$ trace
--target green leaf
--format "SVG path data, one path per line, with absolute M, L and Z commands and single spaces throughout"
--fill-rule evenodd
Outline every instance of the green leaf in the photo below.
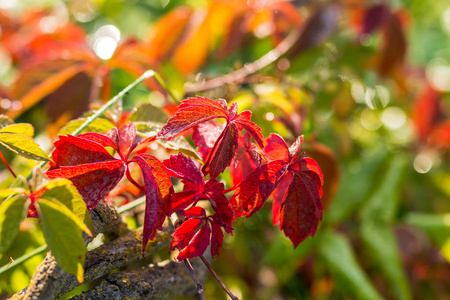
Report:
M 417 227 L 425 231 L 438 246 L 441 247 L 445 244 L 450 236 L 450 213 L 443 214 L 421 213 L 410 213 L 405 216 L 404 221 L 406 223 Z
M 168 141 L 166 140 L 157 140 L 158 143 L 167 149 L 176 150 L 174 151 L 179 151 L 186 155 L 199 160 L 202 161 L 201 156 L 189 143 L 183 136 L 180 136 Z
M 32 125 L 24 123 L 19 123 L 21 124 L 13 124 L 6 126 L 1 129 L 0 128 L 0 133 L 12 133 L 24 135 L 31 138 L 34 136 L 34 129 Z
M 14 122 L 14 121 L 8 117 L 4 115 L 0 115 L 0 128 L 2 128 L 8 126 L 15 123 Z
M 407 300 L 412 298 L 412 297 L 407 278 L 400 260 L 399 251 L 395 237 L 392 232 L 392 229 L 387 225 L 379 224 L 369 221 L 362 223 L 361 230 L 361 235 L 365 245 L 368 249 L 370 254 L 369 258 L 382 272 L 391 289 L 391 293 L 397 299 Z
M 2 202 L 6 199 L 18 194 L 25 194 L 26 190 L 23 188 L 14 187 L 14 188 L 1 189 L 0 192 L 0 202 Z
M 30 201 L 25 195 L 17 195 L 4 201 L 0 206 L 0 253 L 4 253 L 8 248 L 19 230 L 20 223 L 26 215 L 28 206 Z
M 408 156 L 403 154 L 392 157 L 388 164 L 387 168 L 384 174 L 378 178 L 378 184 L 375 188 L 372 193 L 363 205 L 360 215 L 362 220 L 375 220 L 385 222 L 392 221 L 395 215 L 398 203 L 400 199 L 399 194 L 399 188 L 404 177 L 405 167 L 408 161 Z
M 51 160 L 39 146 L 39 145 L 30 138 L 24 135 L 8 133 L 0 133 L 0 143 L 2 144 L 14 152 L 26 158 L 36 160 L 42 160 L 49 161 Z
M 168 121 L 169 117 L 162 109 L 153 105 L 149 103 L 144 103 L 136 108 L 136 110 L 128 117 L 128 121 L 133 122 L 155 122 L 164 124 Z
M 22 175 L 20 173 L 11 185 L 10 188 L 20 188 L 27 189 L 28 187 L 27 181 L 25 177 Z
M 33 191 L 36 191 L 46 184 L 50 181 L 49 179 L 39 166 L 38 166 L 34 168 L 32 172 L 32 177 L 30 183 L 31 187 Z
M 55 201 L 51 201 L 41 198 L 36 204 L 41 221 L 43 233 L 48 246 L 59 265 L 70 274 L 76 275 L 79 282 L 83 281 L 84 266 L 86 249 L 80 229 L 76 221 L 77 219 L 69 209 L 64 205 Z
M 85 128 L 81 133 L 91 132 L 100 133 L 104 133 L 114 127 L 114 124 L 110 121 L 106 119 L 99 118 L 97 119 L 96 119 Z M 73 120 L 69 122 L 60 130 L 58 134 L 60 135 L 64 135 L 71 134 L 76 130 L 84 123 L 86 122 L 86 118 L 82 118 L 74 120 Z
M 62 178 L 58 178 L 51 181 L 42 187 L 47 190 L 41 195 L 41 198 L 48 199 L 56 199 L 63 204 L 77 217 L 78 221 L 84 223 L 85 226 L 80 225 L 79 227 L 90 235 L 89 231 L 93 231 L 93 224 L 89 212 L 83 199 L 74 185 L 68 179 Z M 86 226 L 90 229 L 91 230 L 87 230 Z
M 328 232 L 323 235 L 319 246 L 319 251 L 321 256 L 325 262 L 333 278 L 337 281 L 340 288 L 345 289 L 352 293 L 357 299 L 370 299 L 372 300 L 383 299 L 374 288 L 369 280 L 368 276 L 364 272 L 356 260 L 356 258 L 350 243 L 346 237 L 337 233 Z
M 383 162 L 386 158 L 386 152 L 383 150 L 377 152 L 373 155 L 362 157 L 357 161 L 351 163 L 351 167 L 345 168 L 342 177 L 337 193 L 330 205 L 328 211 L 328 215 L 333 222 L 339 222 L 344 220 L 350 216 L 359 206 L 363 200 L 367 198 L 367 195 L 370 190 L 372 184 L 382 177 L 380 175 L 383 166 Z
M 155 136 L 160 130 L 163 126 L 163 124 L 151 122 L 132 122 L 136 125 L 137 131 L 137 132 L 145 137 Z

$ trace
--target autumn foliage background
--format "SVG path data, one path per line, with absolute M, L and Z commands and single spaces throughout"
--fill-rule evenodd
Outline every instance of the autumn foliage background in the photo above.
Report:
M 148 102 L 160 109 L 147 109 L 155 121 L 165 122 L 177 109 L 167 89 L 179 100 L 194 95 L 223 99 L 253 113 L 252 121 L 260 126 L 265 137 L 275 131 L 291 145 L 300 135 L 304 135 L 303 151 L 318 162 L 324 174 L 323 197 L 324 217 L 314 237 L 307 239 L 294 249 L 291 242 L 272 223 L 270 202 L 249 219 L 237 219 L 233 236 L 226 236 L 220 255 L 213 266 L 230 288 L 244 299 L 450 299 L 450 102 L 450 8 L 447 3 L 412 0 L 386 1 L 295 1 L 289 2 L 222 0 L 204 1 L 183 0 L 139 1 L 100 0 L 44 1 L 0 1 L 0 112 L 20 123 L 31 123 L 36 129 L 36 141 L 48 151 L 60 132 L 69 133 L 68 122 L 103 104 L 147 70 L 156 70 L 168 85 L 166 90 L 154 79 L 149 79 L 122 99 L 126 111 Z M 41 254 L 0 275 L 1 294 L 12 294 L 27 286 L 36 266 L 43 260 Z M 8 252 L 15 259 L 45 243 L 38 222 L 27 218 Z M 0 148 L 14 170 L 26 177 L 35 164 Z M 206 299 L 225 299 L 225 295 L 211 279 L 205 286 Z M 125 187 L 112 193 L 121 197 L 110 198 L 117 206 L 127 202 L 126 194 L 138 194 L 135 188 Z M 128 225 L 134 228 L 142 225 L 142 211 L 127 216 Z M 1 165 L 1 188 L 9 186 L 13 179 Z M 232 177 L 225 172 L 220 178 L 231 184 Z M 167 257 L 168 248 L 160 252 L 161 259 Z M 9 262 L 9 257 L 2 257 L 1 266 Z

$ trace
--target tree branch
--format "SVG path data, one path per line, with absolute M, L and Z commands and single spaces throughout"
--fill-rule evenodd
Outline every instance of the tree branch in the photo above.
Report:
M 84 283 L 88 283 L 108 274 L 115 269 L 125 266 L 134 261 L 142 259 L 141 247 L 142 243 L 142 228 L 137 230 L 106 244 L 102 245 L 86 254 L 85 270 L 84 277 Z M 154 239 L 146 248 L 146 254 L 150 255 L 156 252 L 162 248 L 169 245 L 170 241 L 170 235 L 172 228 L 166 225 L 162 231 L 158 231 Z M 74 275 L 69 275 L 64 281 L 60 281 L 58 292 L 55 291 L 56 297 L 63 295 L 76 287 L 80 284 Z
M 126 299 L 162 299 L 180 296 L 197 294 L 197 290 L 188 271 L 183 264 L 167 261 L 158 265 L 151 265 L 143 269 L 117 273 L 111 275 L 94 288 L 70 299 L 72 300 L 81 300 Z M 193 264 L 199 277 L 203 280 L 206 278 L 206 269 L 198 259 L 191 259 Z
M 65 281 L 70 275 L 66 273 L 63 269 L 58 266 L 53 256 L 49 251 L 46 257 L 41 264 L 37 267 L 28 287 L 14 295 L 11 299 L 31 299 L 35 300 L 40 299 L 54 299 L 56 294 L 59 289 L 60 283 Z M 99 203 L 95 209 L 90 214 L 93 222 L 95 234 L 102 233 L 107 235 L 118 236 L 127 230 L 126 227 L 122 221 L 121 217 L 113 207 L 104 203 Z M 86 235 L 84 237 L 86 244 L 93 240 Z
M 257 60 L 252 63 L 246 64 L 242 68 L 228 74 L 208 80 L 206 82 L 195 84 L 187 84 L 185 88 L 186 93 L 190 94 L 219 87 L 228 84 L 235 82 L 239 82 L 249 75 L 271 64 L 287 52 L 298 40 L 304 28 L 300 26 L 296 28 L 282 41 L 272 50 Z

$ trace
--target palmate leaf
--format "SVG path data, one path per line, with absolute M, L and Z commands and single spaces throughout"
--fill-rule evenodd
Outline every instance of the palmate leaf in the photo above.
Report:
M 60 266 L 69 273 L 76 275 L 79 282 L 83 282 L 85 255 L 86 249 L 81 232 L 80 224 L 77 217 L 63 204 L 55 200 L 40 199 L 36 204 L 39 214 L 45 239 L 53 255 Z
M 25 135 L 13 133 L 8 133 L 2 132 L 4 133 L 0 133 L 0 143 L 12 151 L 26 158 L 36 160 L 50 161 L 51 160 L 39 146 L 36 142 L 35 142 L 29 137 Z

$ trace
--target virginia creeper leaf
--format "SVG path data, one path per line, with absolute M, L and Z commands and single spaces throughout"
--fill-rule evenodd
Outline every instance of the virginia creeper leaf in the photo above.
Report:
M 178 244 L 180 252 L 176 258 L 177 261 L 182 261 L 183 259 L 196 257 L 203 254 L 208 246 L 210 242 L 211 229 L 209 224 L 206 222 L 195 234 L 191 239 L 187 240 L 182 240 L 188 243 L 183 247 L 179 247 L 182 246 Z M 183 223 L 179 229 L 183 227 L 184 223 Z
M 28 206 L 31 201 L 23 194 L 18 194 L 8 199 L 1 203 L 0 208 L 0 254 L 5 252 L 8 248 L 19 230 L 20 223 L 26 215 Z
M 103 146 L 95 141 L 88 140 L 78 136 L 67 135 L 69 136 L 59 136 L 60 139 L 54 143 L 55 149 L 52 154 L 52 158 L 57 166 L 72 166 L 92 163 L 115 160 Z
M 219 255 L 220 249 L 222 247 L 223 241 L 223 233 L 221 227 L 214 222 L 211 222 L 212 229 L 211 238 L 211 253 L 212 257 Z
M 185 156 L 181 153 L 177 155 L 171 155 L 170 158 L 163 161 L 164 164 L 168 170 L 171 176 L 190 181 L 194 183 L 199 186 L 204 184 L 204 179 L 203 175 L 192 160 L 192 159 Z
M 7 126 L 0 129 L 0 133 L 12 133 L 24 135 L 28 137 L 32 138 L 34 134 L 34 128 L 30 124 L 26 124 L 22 123 L 23 124 L 12 124 Z
M 153 239 L 156 233 L 156 229 L 160 227 L 164 221 L 166 215 L 168 215 L 170 207 L 169 199 L 169 195 L 172 185 L 163 165 L 155 158 L 150 155 L 136 155 L 133 159 L 139 166 L 142 172 L 144 180 L 146 196 L 146 203 L 144 223 L 143 231 L 142 250 L 143 254 L 149 240 Z
M 265 202 L 276 186 L 281 177 L 285 172 L 288 165 L 287 163 L 281 160 L 274 160 L 256 169 L 245 178 L 237 187 L 235 192 L 230 200 L 231 207 L 237 217 L 245 216 L 249 217 L 263 206 Z
M 97 118 L 89 125 L 82 131 L 82 133 L 93 132 L 102 134 L 111 129 L 114 125 L 111 121 L 107 120 L 108 119 Z M 60 135 L 66 135 L 71 134 L 76 130 L 84 123 L 85 123 L 87 119 L 85 118 L 78 118 L 80 119 L 73 120 L 68 122 L 58 133 Z
M 82 197 L 77 190 L 70 180 L 63 178 L 56 178 L 49 182 L 44 186 L 42 188 L 44 191 L 40 197 L 46 199 L 56 199 L 67 207 L 77 217 L 79 221 L 83 222 L 92 232 L 93 230 L 93 225 L 92 220 L 86 206 L 86 203 L 84 202 Z
M 194 140 L 195 144 L 198 148 L 198 150 L 201 154 L 204 159 L 209 151 L 214 145 L 217 140 L 220 136 L 226 124 L 220 124 L 212 120 L 198 124 L 195 128 L 191 138 Z
M 216 118 L 228 118 L 227 112 L 221 104 L 217 101 L 201 97 L 190 98 L 183 100 L 174 116 L 168 120 L 167 124 L 163 127 L 158 135 L 159 138 L 166 139 L 172 139 L 182 132 L 193 127 L 198 124 L 205 121 Z
M 170 248 L 170 251 L 173 251 L 175 249 L 182 249 L 186 247 L 195 234 L 197 230 L 201 225 L 204 220 L 197 218 L 189 218 L 183 222 L 181 226 L 176 229 L 172 235 L 172 240 Z
M 235 124 L 231 123 L 225 130 L 224 135 L 214 154 L 214 156 L 209 166 L 209 172 L 211 178 L 215 178 L 225 170 L 230 164 L 237 151 L 238 143 L 237 137 L 238 135 L 238 130 Z
M 24 135 L 11 133 L 0 133 L 0 143 L 12 151 L 26 158 L 36 160 L 40 160 L 49 161 L 51 160 L 39 146 L 39 145 L 30 138 Z
M 80 283 L 83 282 L 85 255 L 86 249 L 80 229 L 76 221 L 77 219 L 67 207 L 61 203 L 44 199 L 40 199 L 36 204 L 41 220 L 42 228 L 45 239 L 48 246 L 59 265 L 70 274 L 74 274 Z
M 322 212 L 321 207 L 316 207 L 316 203 L 320 203 L 320 197 L 316 190 L 310 189 L 302 177 L 295 175 L 290 185 L 285 198 L 282 204 L 280 214 L 280 229 L 282 229 L 287 237 L 293 242 L 295 248 L 309 235 L 313 236 L 322 217 Z
M 280 160 L 289 161 L 290 157 L 289 148 L 283 138 L 277 134 L 273 133 L 271 133 L 269 137 L 266 140 L 266 145 L 264 149 L 265 152 L 270 156 L 272 160 Z
M 46 175 L 51 179 L 60 177 L 69 179 L 74 184 L 86 203 L 88 210 L 92 211 L 100 200 L 104 198 L 118 183 L 122 178 L 125 172 L 125 166 L 123 161 L 119 160 L 112 160 L 98 163 L 91 163 L 73 166 L 63 166 L 59 169 L 52 170 L 47 172 Z

